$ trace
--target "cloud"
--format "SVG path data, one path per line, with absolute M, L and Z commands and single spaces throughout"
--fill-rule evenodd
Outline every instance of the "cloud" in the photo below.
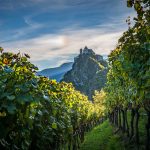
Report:
M 5 30 L 0 30 L 0 40 L 1 38 L 0 43 L 2 43 L 7 41 L 10 42 L 8 41 L 19 40 L 21 38 L 28 36 L 36 31 L 37 31 L 42 28 L 46 27 L 46 25 L 42 23 L 37 22 L 32 19 L 32 16 L 25 16 L 27 17 L 23 17 L 23 18 L 25 25 L 24 27 L 16 28 L 12 30 L 13 29 Z M 0 26 L 4 24 L 4 22 L 2 19 L 0 22 Z
M 21 53 L 27 53 L 32 56 L 31 57 L 31 61 L 37 65 L 39 65 L 42 61 L 45 62 L 49 63 L 42 66 L 40 64 L 40 69 L 46 68 L 48 65 L 52 65 L 48 67 L 53 67 L 59 65 L 63 62 L 69 61 L 73 60 L 74 54 L 78 55 L 79 51 L 80 48 L 84 48 L 85 44 L 86 45 L 90 48 L 92 48 L 95 52 L 99 54 L 106 55 L 116 46 L 118 38 L 120 37 L 123 31 L 123 29 L 117 32 L 115 31 L 111 31 L 105 29 L 101 27 L 97 27 L 95 28 L 83 28 L 85 29 L 77 28 L 70 28 L 64 29 L 58 33 L 54 34 L 48 34 L 40 36 L 36 38 L 32 38 L 30 39 L 17 41 L 7 42 L 3 43 L 1 46 L 8 51 L 11 51 L 17 53 L 20 49 Z M 107 25 L 110 26 L 112 25 Z
M 13 3 L 12 0 L 7 0 L 3 1 L 1 7 L 5 7 L 9 5 L 15 10 L 9 13 L 14 13 L 13 18 L 14 16 L 13 22 L 6 14 L 6 17 L 0 17 L 0 24 L 1 26 L 1 21 L 5 22 L 0 30 L 0 42 L 16 40 L 28 38 L 35 36 L 39 36 L 39 34 L 43 34 L 42 32 L 48 33 L 53 32 L 57 32 L 57 30 L 62 30 L 60 29 L 65 28 L 68 26 L 73 26 L 77 25 L 80 27 L 87 27 L 92 26 L 92 27 L 96 25 L 101 24 L 101 26 L 107 26 L 108 22 L 112 22 L 108 28 L 114 27 L 113 22 L 120 20 L 120 16 L 126 19 L 127 17 L 123 17 L 122 14 L 127 14 L 122 4 L 126 3 L 119 0 L 115 0 L 115 3 L 108 0 L 92 0 L 94 1 L 86 0 L 44 0 L 16 0 L 16 3 Z M 117 12 L 121 12 L 115 16 Z M 22 7 L 25 7 L 22 12 Z M 112 10 L 109 8 L 113 6 Z M 23 24 L 21 25 L 18 27 L 19 24 Z M 17 15 L 20 14 L 20 16 Z
M 2 39 L 0 42 L 0 46 L 4 47 L 7 51 L 18 52 L 19 50 L 23 53 L 27 53 L 31 55 L 31 61 L 37 65 L 38 65 L 40 69 L 57 66 L 64 62 L 69 61 L 73 61 L 73 57 L 79 53 L 79 49 L 84 47 L 86 45 L 94 50 L 98 54 L 106 55 L 116 46 L 118 38 L 120 37 L 123 32 L 127 29 L 127 25 L 125 24 L 125 20 L 129 14 L 131 14 L 124 4 L 125 2 L 118 0 L 113 1 L 105 0 L 75 0 L 21 0 L 16 0 L 16 3 L 12 3 L 12 1 L 7 0 L 0 5 L 0 10 L 8 7 L 11 11 L 14 17 L 13 22 L 10 17 L 11 16 L 7 16 L 8 12 L 6 10 L 2 19 L 0 17 L 0 26 L 2 26 L 0 33 L 0 39 Z M 5 24 L 5 17 L 7 22 Z

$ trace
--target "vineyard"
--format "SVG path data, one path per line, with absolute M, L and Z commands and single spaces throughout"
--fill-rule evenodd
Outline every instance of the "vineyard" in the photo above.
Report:
M 119 127 L 122 131 L 127 133 L 127 136 L 131 139 L 135 137 L 135 140 L 138 148 L 140 143 L 139 128 L 139 119 L 141 114 L 139 112 L 143 109 L 146 114 L 147 118 L 146 116 L 147 121 L 145 125 L 146 129 L 145 135 L 147 135 L 146 141 L 146 149 L 150 149 L 150 90 L 150 1 L 146 0 L 142 1 L 136 1 L 129 0 L 127 3 L 128 7 L 134 7 L 138 17 L 134 18 L 135 23 L 132 28 L 130 18 L 127 19 L 127 21 L 129 28 L 118 41 L 118 45 L 115 50 L 110 53 L 109 57 L 110 69 L 108 75 L 108 80 L 106 88 L 107 94 L 107 98 L 106 103 L 109 114 L 110 121 Z M 131 117 L 131 121 L 129 126 L 128 119 L 128 112 L 130 112 Z
M 4 48 L 0 48 L 0 129 L 0 150 L 60 150 L 77 150 L 84 141 L 85 133 L 102 123 L 105 119 L 109 119 L 110 123 L 114 124 L 118 130 L 123 132 L 124 134 L 130 141 L 134 140 L 136 149 L 140 149 L 141 142 L 139 127 L 139 121 L 144 112 L 145 118 L 145 144 L 145 149 L 150 150 L 150 0 L 127 0 L 127 7 L 133 7 L 138 16 L 134 18 L 134 25 L 131 25 L 131 21 L 130 16 L 126 21 L 129 27 L 119 40 L 116 49 L 112 51 L 109 57 L 109 71 L 107 75 L 107 83 L 104 89 L 100 91 L 96 91 L 93 97 L 93 102 L 89 101 L 87 97 L 75 89 L 71 83 L 60 82 L 60 83 L 42 76 L 37 76 L 36 73 L 38 68 L 29 61 L 30 57 L 28 54 L 5 52 Z
M 1 131 L 0 136 L 0 149 L 6 148 L 11 149 L 62 149 L 67 145 L 75 150 L 79 143 L 79 139 L 84 141 L 84 132 L 88 130 L 101 121 L 101 119 L 103 116 L 103 109 L 97 105 L 89 101 L 87 97 L 76 91 L 71 84 L 63 83 L 58 83 L 54 80 L 50 80 L 45 77 L 37 77 L 35 74 L 37 68 L 27 60 L 29 57 L 26 53 L 23 57 L 19 52 L 18 54 L 8 53 L 3 52 L 3 50 L 1 47 L 0 66 L 1 64 L 0 73 L 0 87 L 1 85 L 0 96 L 1 101 L 0 108 L 0 127 Z

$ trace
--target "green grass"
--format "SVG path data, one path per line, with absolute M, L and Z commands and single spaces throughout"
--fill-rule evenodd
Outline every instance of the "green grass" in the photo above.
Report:
M 116 133 L 117 128 L 113 126 L 107 121 L 104 122 L 104 123 L 96 127 L 90 132 L 89 132 L 86 134 L 84 143 L 81 146 L 81 150 L 136 150 L 136 146 L 134 142 L 133 141 L 129 141 L 129 138 L 124 134 L 120 131 Z M 145 112 L 142 110 L 140 110 L 140 114 L 141 114 L 139 122 L 139 127 L 140 141 L 140 145 L 139 150 L 143 150 L 145 149 L 145 145 L 146 135 L 145 125 L 147 118 L 147 116 L 145 116 Z M 128 110 L 128 121 L 130 127 L 131 114 L 130 110 L 129 112 Z
M 96 127 L 90 132 L 86 134 L 84 143 L 82 144 L 80 149 L 83 150 L 124 150 L 122 149 L 123 145 L 121 142 L 119 135 L 114 134 L 113 127 L 108 123 L 110 122 L 106 121 L 104 123 Z

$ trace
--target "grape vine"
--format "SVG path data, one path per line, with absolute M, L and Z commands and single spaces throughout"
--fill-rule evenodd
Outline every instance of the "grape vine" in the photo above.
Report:
M 128 17 L 127 22 L 129 26 L 128 31 L 124 32 L 122 37 L 119 39 L 118 44 L 115 50 L 113 50 L 109 56 L 110 69 L 108 74 L 108 78 L 107 87 L 105 88 L 106 92 L 106 105 L 111 122 L 112 122 L 125 132 L 126 132 L 128 136 L 131 140 L 135 135 L 135 140 L 138 147 L 140 143 L 139 130 L 138 124 L 139 124 L 140 113 L 139 110 L 143 108 L 147 114 L 147 122 L 146 126 L 147 134 L 146 132 L 147 138 L 146 148 L 149 149 L 150 133 L 149 134 L 150 126 L 150 68 L 150 0 L 142 0 L 140 1 L 136 0 L 127 0 L 127 7 L 134 7 L 134 8 L 138 16 L 134 18 L 134 24 L 132 27 L 131 24 L 130 17 Z M 129 127 L 127 116 L 127 111 L 131 109 L 131 126 Z M 121 122 L 121 113 L 123 118 Z M 130 133 L 129 128 L 131 131 Z M 135 123 L 135 128 L 134 126 Z
M 1 86 L 0 93 L 0 136 L 0 149 L 21 149 L 25 150 L 29 149 L 33 150 L 36 149 L 65 149 L 66 145 L 70 149 L 76 149 L 79 145 L 84 139 L 84 132 L 91 129 L 96 123 L 100 122 L 103 115 L 101 111 L 98 107 L 88 100 L 88 98 L 79 92 L 75 90 L 72 84 L 68 84 L 64 82 L 58 83 L 54 80 L 49 80 L 48 78 L 36 76 L 36 72 L 38 68 L 27 60 L 31 57 L 27 54 L 21 55 L 20 53 L 16 54 L 4 52 L 3 48 L 0 48 L 0 88 Z

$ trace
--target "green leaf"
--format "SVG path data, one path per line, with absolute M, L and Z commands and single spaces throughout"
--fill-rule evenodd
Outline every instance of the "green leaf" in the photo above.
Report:
M 10 114 L 14 114 L 16 110 L 16 106 L 13 104 L 11 104 L 7 106 L 7 110 Z
M 140 6 L 139 2 L 136 2 L 134 5 L 135 10 L 138 11 L 139 10 L 141 6 Z
M 27 59 L 26 57 L 22 57 L 21 59 L 24 63 L 25 61 L 26 63 Z
M 41 112 L 39 109 L 38 114 L 42 116 L 43 115 L 42 110 Z
M 127 7 L 132 7 L 133 5 L 133 4 L 132 0 L 128 0 L 127 3 Z
M 28 94 L 24 95 L 19 95 L 17 98 L 18 101 L 27 102 L 32 102 L 33 100 L 33 99 L 32 95 Z
M 9 96 L 6 97 L 10 100 L 14 100 L 15 98 L 15 96 L 13 95 Z
M 10 73 L 14 71 L 13 70 L 7 66 L 6 67 L 5 65 L 4 70 L 6 73 Z
M 54 121 L 52 124 L 52 128 L 55 129 L 57 129 L 57 125 Z

